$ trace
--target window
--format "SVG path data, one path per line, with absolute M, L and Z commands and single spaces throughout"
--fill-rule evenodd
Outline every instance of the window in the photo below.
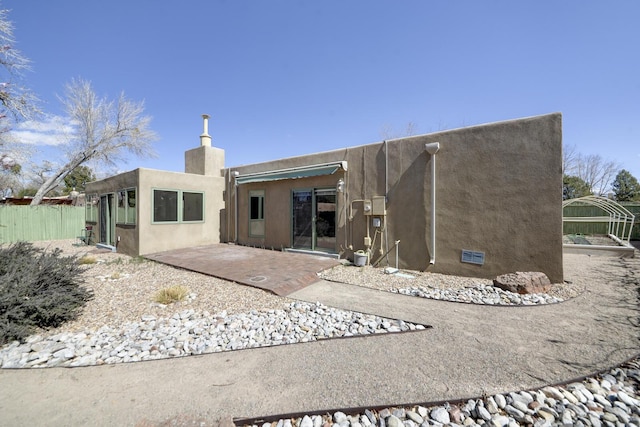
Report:
M 118 199 L 117 203 L 116 222 L 122 224 L 136 224 L 136 190 L 134 189 L 118 190 L 117 195 Z
M 153 190 L 153 222 L 178 222 L 178 191 L 162 190 Z
M 136 204 L 137 206 L 136 193 L 136 189 L 128 189 L 127 192 L 127 207 L 126 222 L 129 224 L 136 224 L 137 211 Z
M 265 233 L 264 220 L 264 190 L 258 191 L 249 191 L 249 206 L 250 210 L 249 217 L 249 235 L 253 237 L 263 237 Z
M 203 206 L 204 193 L 188 192 L 183 192 L 183 221 L 203 221 L 203 215 L 204 211 Z
M 85 206 L 85 214 L 86 222 L 97 222 L 98 216 L 98 203 L 99 199 L 97 194 L 91 194 L 87 196 Z
M 192 222 L 200 222 L 204 221 L 204 192 L 187 191 L 179 190 L 167 190 L 153 189 L 153 212 L 152 223 Z

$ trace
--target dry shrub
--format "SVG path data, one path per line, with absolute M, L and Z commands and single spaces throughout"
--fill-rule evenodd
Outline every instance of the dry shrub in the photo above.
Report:
M 90 256 L 86 255 L 88 256 L 84 256 L 79 259 L 78 262 L 81 265 L 88 265 L 97 263 L 97 258 Z
M 186 298 L 189 293 L 188 288 L 180 285 L 177 285 L 162 289 L 155 295 L 154 300 L 159 303 L 167 305 L 176 302 L 182 301 Z

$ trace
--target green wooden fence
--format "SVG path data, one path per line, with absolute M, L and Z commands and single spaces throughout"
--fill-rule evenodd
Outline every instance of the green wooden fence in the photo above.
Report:
M 590 235 L 607 234 L 608 223 L 572 222 L 565 222 L 563 225 L 563 234 L 585 234 Z M 607 215 L 604 211 L 596 206 L 590 205 L 586 205 L 573 204 L 563 208 L 563 215 L 567 217 L 587 217 Z M 634 226 L 631 235 L 631 240 L 640 240 L 640 203 L 632 203 L 622 202 L 621 205 L 635 215 Z
M 81 235 L 80 231 L 85 227 L 85 211 L 83 207 L 63 206 L 50 206 L 46 205 L 36 206 L 22 206 L 0 205 L 0 244 L 22 241 L 37 241 L 75 238 Z

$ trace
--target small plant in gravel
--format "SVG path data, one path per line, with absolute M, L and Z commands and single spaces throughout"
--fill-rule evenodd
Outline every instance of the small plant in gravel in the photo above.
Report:
M 181 285 L 177 285 L 166 288 L 160 290 L 154 297 L 154 301 L 158 303 L 167 305 L 176 302 L 182 301 L 186 298 L 189 293 L 189 289 Z
M 97 259 L 95 257 L 91 256 L 84 256 L 79 259 L 78 258 L 78 263 L 82 265 L 88 265 L 95 264 L 97 263 Z
M 120 265 L 124 263 L 123 259 L 122 257 L 118 257 L 112 260 L 107 262 L 107 265 Z
M 38 328 L 58 327 L 65 322 L 76 318 L 84 304 L 93 297 L 93 292 L 81 286 L 82 280 L 80 275 L 83 270 L 76 257 L 63 257 L 60 248 L 50 251 L 35 247 L 31 243 L 20 242 L 7 246 L 0 246 L 0 346 L 12 340 L 23 340 Z

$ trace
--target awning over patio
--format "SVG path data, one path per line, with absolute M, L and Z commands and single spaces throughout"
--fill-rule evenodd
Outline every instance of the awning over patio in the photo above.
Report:
M 295 179 L 334 174 L 338 169 L 347 170 L 347 161 L 339 161 L 321 164 L 298 167 L 269 171 L 252 173 L 236 176 L 236 182 L 238 185 L 242 184 L 290 179 Z

